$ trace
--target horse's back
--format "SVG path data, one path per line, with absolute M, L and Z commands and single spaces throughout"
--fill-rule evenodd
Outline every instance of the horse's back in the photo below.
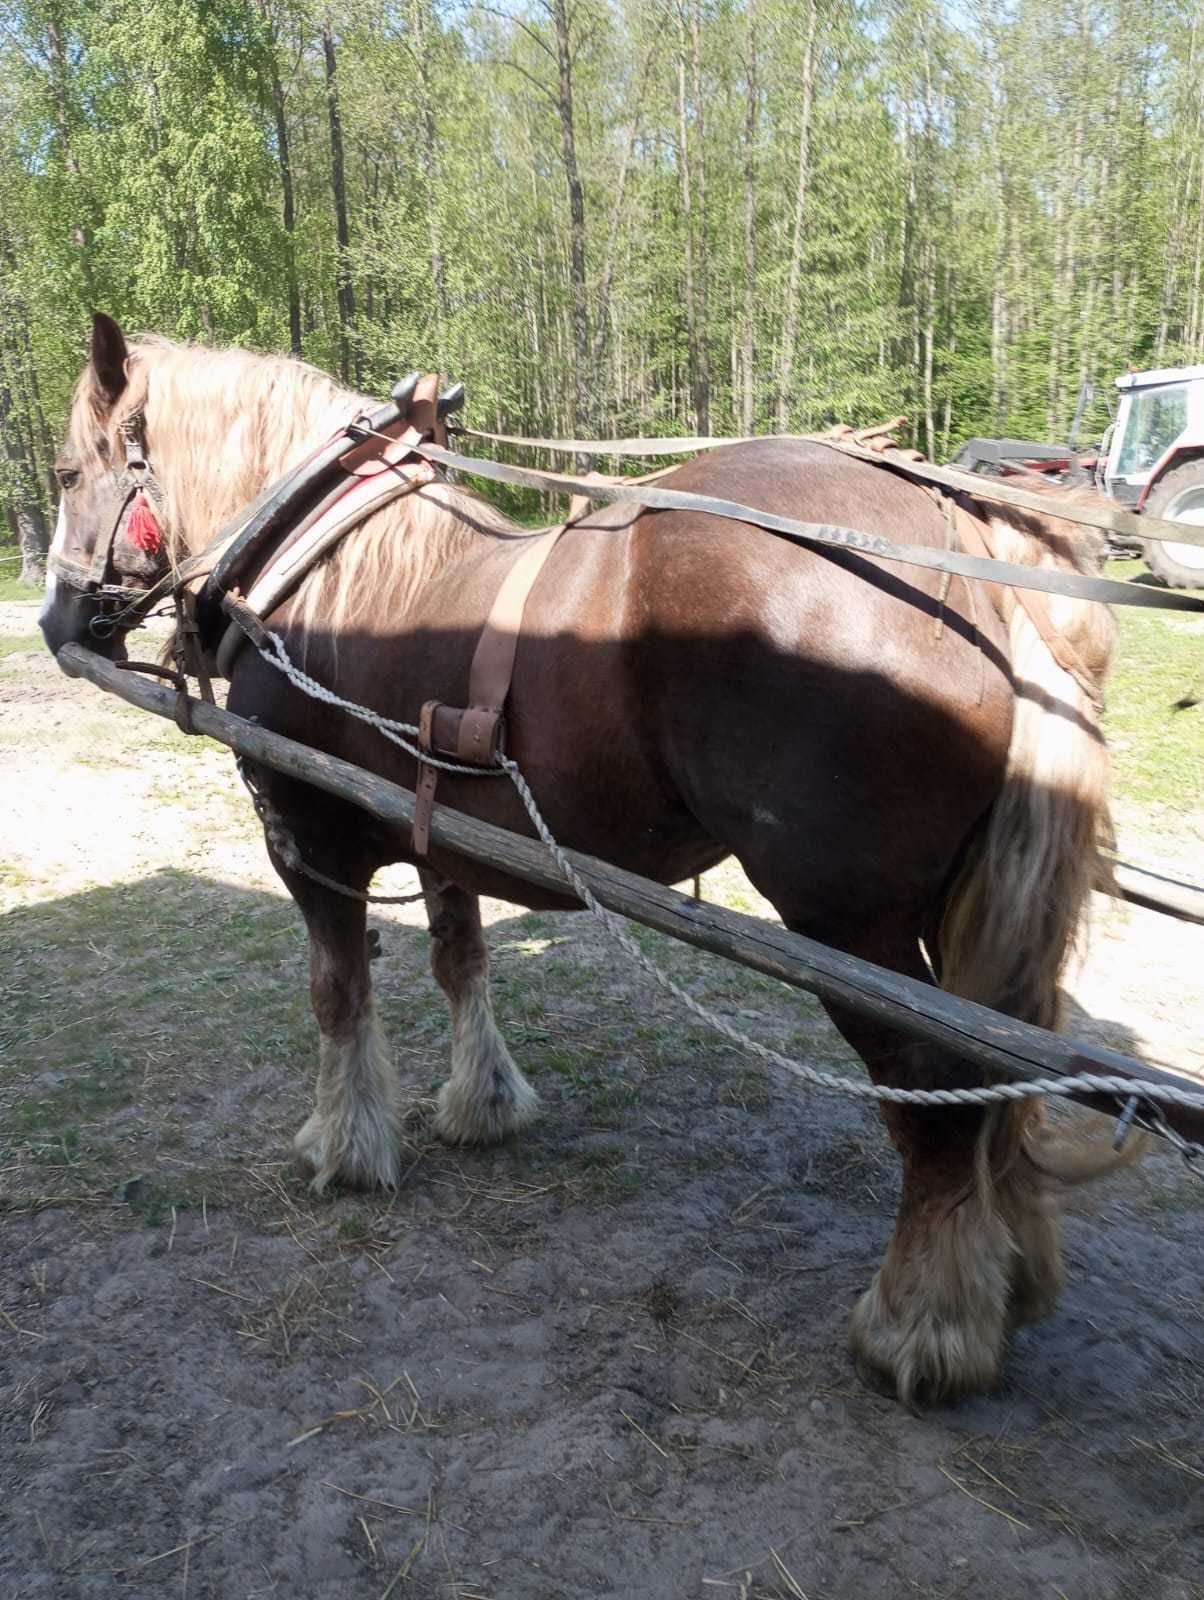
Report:
M 899 566 L 828 546 L 805 547 L 747 524 L 683 510 L 641 516 L 632 534 L 625 597 L 626 695 L 674 790 L 705 829 L 739 855 L 750 874 L 792 920 L 834 933 L 837 910 L 872 917 L 876 898 L 914 903 L 917 917 L 945 882 L 972 826 L 998 793 L 1006 766 L 1012 703 L 1005 630 L 986 597 L 926 569 Z M 942 545 L 949 529 L 936 500 L 897 475 L 808 441 L 766 440 L 722 449 L 688 464 L 665 480 L 669 486 L 738 501 L 796 519 L 849 526 L 903 543 Z

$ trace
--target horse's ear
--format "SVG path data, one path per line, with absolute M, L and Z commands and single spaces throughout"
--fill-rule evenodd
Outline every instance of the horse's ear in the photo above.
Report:
M 118 400 L 127 384 L 126 364 L 129 352 L 123 331 L 113 318 L 102 312 L 93 312 L 91 336 L 91 362 L 98 386 L 111 405 Z

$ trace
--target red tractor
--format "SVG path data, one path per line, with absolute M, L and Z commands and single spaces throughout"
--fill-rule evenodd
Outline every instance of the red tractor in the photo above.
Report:
M 1204 365 L 1129 373 L 1115 380 L 1121 395 L 1118 413 L 1098 452 L 1080 453 L 1073 445 L 1055 446 L 1010 439 L 969 439 L 952 463 L 975 471 L 1007 475 L 1036 472 L 1065 484 L 1094 482 L 1110 497 L 1129 510 L 1204 528 Z M 1152 573 L 1171 587 L 1204 587 L 1204 545 L 1148 540 L 1115 553 L 1142 553 Z M 1084 385 L 1071 434 L 1072 440 L 1092 390 Z

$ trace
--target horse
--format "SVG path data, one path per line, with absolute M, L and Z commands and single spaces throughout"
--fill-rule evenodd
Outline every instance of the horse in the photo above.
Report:
M 1059 1023 L 1059 978 L 1077 937 L 1108 825 L 1108 760 L 1098 703 L 1114 635 L 1105 607 L 1057 595 L 1048 602 L 1060 649 L 1006 590 L 827 546 L 801 546 L 740 522 L 619 502 L 576 518 L 556 543 L 528 598 L 512 679 L 506 742 L 559 842 L 663 883 L 681 882 L 734 855 L 789 929 L 1046 1028 Z M 913 1407 L 995 1386 L 1013 1328 L 1051 1312 L 1064 1282 L 1056 1187 L 1104 1165 L 1046 1130 L 1036 1100 L 969 1108 L 882 1107 L 903 1170 L 899 1211 L 883 1261 L 851 1313 L 850 1342 L 859 1373 Z M 56 471 L 61 493 L 55 553 L 86 564 L 125 504 L 119 452 L 133 440 L 157 475 L 164 548 L 151 557 L 116 528 L 108 575 L 136 594 L 172 562 L 203 549 L 225 521 L 365 407 L 366 400 L 296 359 L 126 335 L 98 313 Z M 379 511 L 317 564 L 265 622 L 309 675 L 351 701 L 412 723 L 425 700 L 464 705 L 469 663 L 500 583 L 534 536 L 445 475 Z M 264 766 L 250 768 L 265 813 L 287 827 L 309 867 L 361 894 L 386 863 L 416 866 L 429 918 L 432 970 L 450 1005 L 450 1073 L 439 1094 L 433 1130 L 452 1145 L 491 1144 L 529 1125 L 538 1102 L 493 1020 L 479 895 L 540 909 L 580 904 L 433 845 L 419 858 L 409 833 Z M 364 904 L 290 866 L 268 826 L 268 854 L 309 930 L 311 1000 L 320 1038 L 314 1107 L 294 1143 L 314 1185 L 396 1186 L 402 1094 L 374 1007 Z M 904 476 L 812 440 L 769 438 L 723 446 L 672 469 L 664 484 L 935 547 L 950 540 L 940 499 Z M 308 696 L 249 647 L 231 667 L 229 710 L 413 789 L 416 761 L 373 729 Z M 828 1015 L 880 1085 L 932 1088 L 984 1083 L 984 1072 L 956 1054 L 833 1002 Z M 983 501 L 974 505 L 1001 559 L 1071 571 L 1097 571 L 1101 546 L 1079 528 Z M 71 640 L 120 658 L 123 638 L 92 627 L 100 602 L 52 577 L 40 623 L 51 651 Z M 443 774 L 440 803 L 521 834 L 532 824 L 508 781 Z

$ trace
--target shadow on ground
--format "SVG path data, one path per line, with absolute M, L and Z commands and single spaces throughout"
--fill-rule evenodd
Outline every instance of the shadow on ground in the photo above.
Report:
M 898 1596 L 1199 1600 L 1204 1520 L 1204 1252 L 1200 1209 L 1162 1163 L 1104 1186 L 1067 1224 L 1070 1287 L 1055 1318 L 1018 1336 L 1001 1393 L 916 1419 L 856 1384 L 844 1347 L 847 1311 L 882 1255 L 894 1202 L 894 1162 L 874 1118 L 849 1102 L 804 1098 L 763 1081 L 608 956 L 584 921 L 546 914 L 508 917 L 491 928 L 502 1027 L 544 1098 L 544 1118 L 522 1142 L 481 1153 L 450 1153 L 428 1139 L 427 1121 L 446 1046 L 446 1022 L 418 927 L 382 923 L 381 1006 L 412 1100 L 409 1171 L 398 1195 L 311 1197 L 289 1159 L 288 1137 L 307 1111 L 312 1043 L 301 929 L 287 901 L 177 871 L 16 911 L 0 921 L 3 1003 L 0 1349 L 0 1571 L 6 1596 L 59 1597 L 272 1595 L 518 1600 Z M 659 960 L 761 1037 L 836 1064 L 844 1052 L 808 1000 L 647 935 Z

